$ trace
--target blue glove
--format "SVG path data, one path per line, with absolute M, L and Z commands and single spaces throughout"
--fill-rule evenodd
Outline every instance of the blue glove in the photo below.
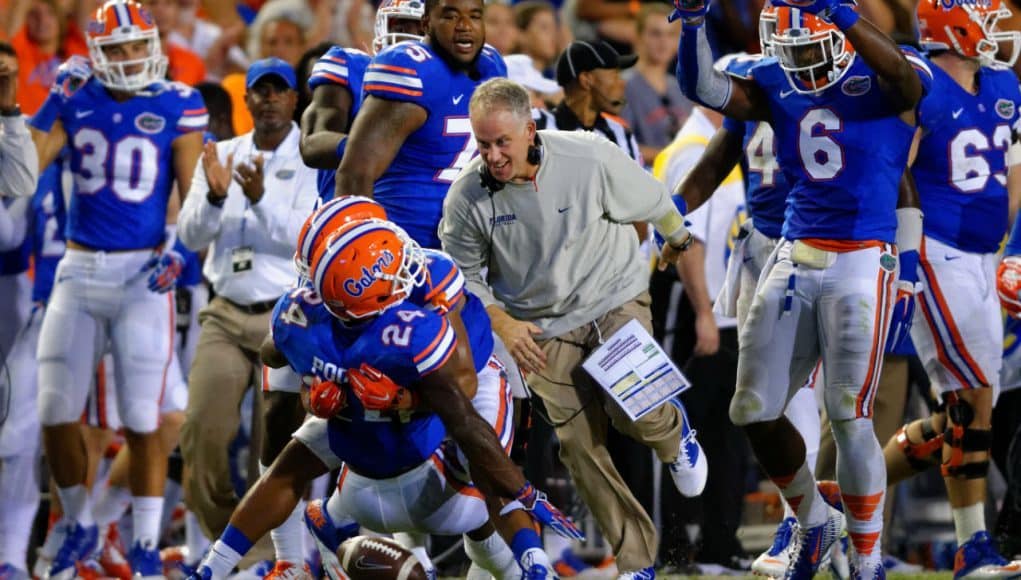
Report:
M 519 490 L 514 501 L 504 506 L 500 513 L 501 516 L 506 514 L 516 509 L 523 509 L 537 522 L 552 529 L 561 536 L 570 539 L 585 540 L 584 534 L 577 526 L 572 519 L 549 502 L 545 493 L 536 489 L 531 483 L 526 482 L 524 486 Z
M 859 16 L 855 8 L 856 4 L 855 0 L 770 0 L 774 6 L 785 6 L 799 9 L 819 17 L 825 21 L 833 23 L 841 30 L 845 30 L 851 26 L 858 20 Z
M 182 272 L 184 264 L 184 259 L 179 253 L 173 250 L 166 250 L 152 257 L 142 266 L 142 271 L 151 270 L 148 279 L 148 290 L 162 294 L 174 289 L 176 283 Z
M 682 18 L 686 21 L 693 19 L 704 17 L 709 10 L 710 0 L 673 0 L 674 4 L 674 11 L 668 17 L 668 22 L 673 22 L 678 19 Z
M 900 267 L 900 275 L 896 285 L 897 292 L 891 316 L 891 321 L 886 346 L 886 352 L 894 352 L 910 339 L 910 331 L 915 309 L 915 297 L 922 290 L 923 286 L 918 280 L 918 267 L 919 255 L 917 251 L 905 251 L 899 255 Z
M 91 64 L 88 58 L 74 54 L 58 67 L 56 77 L 51 90 L 62 94 L 66 97 L 70 97 L 86 83 L 92 74 Z

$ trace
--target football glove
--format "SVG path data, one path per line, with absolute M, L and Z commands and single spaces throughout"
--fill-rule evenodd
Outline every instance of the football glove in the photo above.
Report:
M 918 281 L 918 252 L 913 250 L 899 253 L 900 271 L 899 278 L 895 285 L 896 291 L 895 301 L 891 315 L 891 321 L 886 346 L 886 352 L 896 352 L 910 337 L 910 331 L 914 314 L 916 297 L 923 289 L 922 283 Z
M 855 0 L 770 0 L 774 6 L 785 6 L 799 9 L 817 16 L 823 20 L 834 24 L 842 30 L 846 30 L 858 20 L 858 13 L 854 8 L 857 4 Z
M 1005 256 L 998 266 L 996 283 L 998 295 L 1003 309 L 1011 316 L 1015 318 L 1021 318 L 1021 256 Z
M 52 86 L 52 91 L 61 93 L 66 97 L 70 97 L 86 83 L 92 74 L 91 64 L 88 58 L 78 55 L 73 55 L 58 67 L 54 84 Z
M 503 507 L 500 512 L 501 517 L 516 509 L 523 509 L 537 522 L 552 529 L 558 534 L 568 539 L 585 540 L 584 534 L 571 518 L 549 502 L 545 493 L 535 488 L 531 483 L 526 481 L 525 485 L 517 492 L 516 499 Z
M 346 395 L 343 389 L 335 382 L 320 379 L 314 378 L 310 389 L 309 398 L 309 411 L 318 418 L 328 419 L 334 416 L 346 407 Z
M 184 266 L 184 260 L 180 253 L 173 250 L 165 250 L 152 256 L 142 267 L 142 272 L 151 270 L 148 279 L 148 286 L 149 290 L 160 294 L 168 292 L 174 288 Z
M 672 22 L 682 18 L 685 22 L 704 17 L 709 10 L 710 0 L 673 0 L 674 6 L 674 11 L 668 17 L 668 22 Z
M 348 381 L 355 395 L 367 410 L 385 411 L 407 409 L 417 406 L 418 398 L 416 393 L 398 385 L 382 372 L 363 362 L 358 369 L 347 369 Z

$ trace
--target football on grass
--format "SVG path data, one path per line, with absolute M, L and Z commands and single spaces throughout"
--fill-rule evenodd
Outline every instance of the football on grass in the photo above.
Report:
M 343 542 L 337 550 L 337 556 L 343 568 L 352 580 L 426 580 L 427 576 L 423 566 L 410 551 L 391 539 L 378 537 L 357 536 Z

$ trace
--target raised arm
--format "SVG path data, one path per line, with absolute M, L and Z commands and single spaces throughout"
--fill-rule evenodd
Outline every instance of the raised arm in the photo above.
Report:
M 374 183 L 388 168 L 408 136 L 424 124 L 428 117 L 427 111 L 420 105 L 408 102 L 392 101 L 369 95 L 365 100 L 353 125 L 347 141 L 346 151 L 337 173 L 336 186 L 337 195 L 359 195 L 372 198 Z
M 769 120 L 768 98 L 754 81 L 732 77 L 714 68 L 714 60 L 704 25 L 705 15 L 709 8 L 708 1 L 685 2 L 681 0 L 675 0 L 676 13 L 683 19 L 683 30 L 679 44 L 678 61 L 676 73 L 681 90 L 690 99 L 730 117 L 742 120 Z

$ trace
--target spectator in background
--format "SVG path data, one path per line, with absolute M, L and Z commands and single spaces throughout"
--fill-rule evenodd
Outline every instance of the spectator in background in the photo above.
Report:
M 316 45 L 307 50 L 302 56 L 296 68 L 296 72 L 298 83 L 298 102 L 295 111 L 295 116 L 294 120 L 300 124 L 301 117 L 306 109 L 312 101 L 312 91 L 308 85 L 308 81 L 312 73 L 313 68 L 317 62 L 330 48 L 332 44 L 328 42 L 324 42 Z
M 545 0 L 526 0 L 514 5 L 516 24 L 519 31 L 518 46 L 516 52 L 526 54 L 531 57 L 537 70 L 543 72 L 544 76 L 552 77 L 552 69 L 559 50 L 557 40 L 558 29 L 555 8 Z
M 183 46 L 191 50 L 204 60 L 208 79 L 221 80 L 225 74 L 246 70 L 250 60 L 238 45 L 245 33 L 246 28 L 243 22 L 237 21 L 224 28 L 198 16 L 199 0 L 176 0 L 178 7 L 178 13 L 174 29 L 169 36 L 169 42 Z
M 560 103 L 563 98 L 563 89 L 554 81 L 546 78 L 535 68 L 532 59 L 528 56 L 523 54 L 507 55 L 504 60 L 508 71 L 508 78 L 523 86 L 529 93 L 531 105 L 534 109 L 545 110 Z
M 640 9 L 636 23 L 638 61 L 634 70 L 629 73 L 625 90 L 626 102 L 621 114 L 634 133 L 641 150 L 643 162 L 651 166 L 657 154 L 671 142 L 690 112 L 692 105 L 682 94 L 674 77 L 671 73 L 672 62 L 676 55 L 680 30 L 680 22 L 668 23 L 666 18 L 672 9 L 666 4 L 646 4 Z
M 196 53 L 183 46 L 172 43 L 167 39 L 176 26 L 179 12 L 177 0 L 137 0 L 140 4 L 151 12 L 159 33 L 159 37 L 162 50 L 168 61 L 167 75 L 170 80 L 181 82 L 190 86 L 194 86 L 206 79 L 206 71 L 204 62 Z
M 204 82 L 196 86 L 206 105 L 209 116 L 207 131 L 214 141 L 225 141 L 234 137 L 232 122 L 232 107 L 230 96 L 221 85 L 211 82 Z
M 17 53 L 19 65 L 18 83 L 19 87 L 18 102 L 25 114 L 33 116 L 45 100 L 56 77 L 57 68 L 64 59 L 72 55 L 89 55 L 83 36 L 77 26 L 68 22 L 67 16 L 56 0 L 31 0 L 24 24 L 13 38 L 11 43 Z
M 500 0 L 494 0 L 486 4 L 484 16 L 487 34 L 485 40 L 502 55 L 509 55 L 515 50 L 519 36 L 519 32 L 515 19 L 515 11 L 511 6 Z

